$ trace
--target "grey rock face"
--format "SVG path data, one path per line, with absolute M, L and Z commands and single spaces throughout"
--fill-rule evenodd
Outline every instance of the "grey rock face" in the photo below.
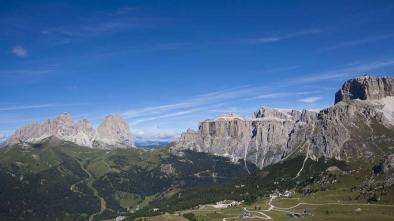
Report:
M 309 111 L 283 110 L 268 108 L 261 108 L 255 112 L 254 117 L 250 119 L 244 119 L 235 115 L 229 115 L 221 116 L 213 120 L 207 120 L 200 123 L 198 131 L 189 130 L 181 135 L 181 137 L 174 147 L 178 149 L 189 149 L 197 151 L 208 152 L 232 158 L 235 161 L 239 159 L 246 159 L 261 167 L 274 163 L 279 161 L 293 151 L 297 144 L 301 142 L 299 136 L 303 135 L 306 136 L 311 132 L 307 122 L 312 119 L 316 118 L 317 114 Z M 295 145 L 288 146 L 288 142 Z
M 365 100 L 352 100 L 360 97 L 353 97 L 345 99 L 333 106 L 323 110 L 318 113 L 306 110 L 301 111 L 285 109 L 261 108 L 256 111 L 252 118 L 246 119 L 232 114 L 201 122 L 197 131 L 190 129 L 183 134 L 173 148 L 176 150 L 189 149 L 197 151 L 207 152 L 229 157 L 234 160 L 245 159 L 254 163 L 261 168 L 284 159 L 296 153 L 301 153 L 312 159 L 323 157 L 339 159 L 347 159 L 355 157 L 351 154 L 357 152 L 360 156 L 367 153 L 367 148 L 352 145 L 352 128 L 358 126 L 354 123 L 360 119 L 368 126 L 373 121 L 386 127 L 394 128 L 394 97 L 390 97 L 392 87 L 387 82 L 391 81 L 390 78 L 378 78 L 362 77 L 353 80 L 357 82 L 366 80 L 365 87 Z M 341 91 L 354 91 L 349 85 L 352 80 L 345 83 Z
M 37 143 L 49 137 L 55 137 L 61 140 L 72 142 L 81 146 L 105 148 L 112 147 L 126 147 L 131 146 L 131 133 L 128 126 L 127 121 L 123 120 L 116 116 L 110 116 L 106 117 L 103 123 L 102 123 L 97 131 L 92 127 L 88 120 L 84 119 L 74 123 L 69 113 L 64 113 L 54 118 L 40 123 L 35 122 L 18 129 L 15 132 L 6 142 L 9 144 L 22 143 Z
M 335 103 L 342 101 L 346 101 L 355 99 L 366 100 L 371 100 L 380 99 L 389 96 L 394 96 L 394 77 L 379 77 L 361 76 L 363 77 L 358 77 L 347 81 L 342 87 L 335 95 Z
M 313 137 L 310 143 L 309 150 L 314 159 L 321 157 L 334 158 L 339 160 L 342 159 L 342 160 L 364 155 L 363 151 L 366 151 L 361 147 L 357 147 L 350 145 L 352 142 L 352 128 L 358 127 L 357 122 L 360 121 L 364 124 L 369 127 L 371 122 L 374 121 L 382 125 L 390 120 L 386 119 L 382 111 L 385 104 L 374 102 L 358 100 L 352 100 L 354 101 L 341 102 L 329 108 L 323 110 L 319 112 L 317 120 L 314 124 L 315 130 Z M 394 100 L 390 100 L 391 104 L 394 104 Z M 357 155 L 353 153 L 358 152 Z
M 132 144 L 132 139 L 130 130 L 127 121 L 118 116 L 110 115 L 105 117 L 104 121 L 101 123 L 97 129 L 97 136 L 96 141 L 97 139 L 96 146 L 98 147 L 109 146 L 126 147 L 130 147 Z

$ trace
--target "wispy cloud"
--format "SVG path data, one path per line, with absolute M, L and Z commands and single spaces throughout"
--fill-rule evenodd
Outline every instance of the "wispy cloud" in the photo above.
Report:
M 44 67 L 42 68 L 26 68 L 16 69 L 0 70 L 0 76 L 11 76 L 16 77 L 21 75 L 25 76 L 29 75 L 31 76 L 44 75 L 55 71 L 55 68 L 53 67 Z
M 359 39 L 355 39 L 348 41 L 341 42 L 337 44 L 323 49 L 323 51 L 338 49 L 348 47 L 360 45 L 378 41 L 387 39 L 394 38 L 394 34 L 387 34 L 385 35 L 373 36 L 365 38 Z
M 28 56 L 28 51 L 24 48 L 20 46 L 16 46 L 12 48 L 12 53 L 17 56 L 20 57 L 24 57 Z
M 269 93 L 265 93 L 261 95 L 255 96 L 251 98 L 245 98 L 248 100 L 262 99 L 263 100 L 273 99 L 287 97 L 292 97 L 300 95 L 305 95 L 316 94 L 321 92 L 320 90 L 302 91 L 295 91 L 297 90 L 290 92 L 279 92 Z M 292 83 L 288 84 L 284 84 L 283 87 L 285 88 L 280 88 L 279 86 L 272 89 L 271 91 L 274 91 L 283 90 L 283 89 L 292 85 Z
M 289 93 L 268 93 L 270 94 L 265 94 L 253 97 L 255 98 L 253 99 L 271 99 L 275 98 L 284 97 L 289 95 Z
M 217 91 L 212 92 L 195 96 L 189 98 L 175 103 L 163 105 L 147 107 L 123 112 L 121 115 L 128 119 L 132 125 L 136 125 L 140 124 L 144 122 L 156 120 L 161 119 L 172 119 L 182 117 L 193 116 L 193 115 L 212 110 L 217 109 L 222 106 L 226 103 L 238 98 L 255 95 L 259 91 L 263 89 L 260 87 L 256 87 L 244 86 L 241 87 Z
M 45 65 L 40 67 L 38 64 L 33 65 L 32 63 L 27 66 L 25 65 L 18 67 L 10 69 L 0 69 L 0 86 L 6 85 L 9 86 L 25 86 L 30 84 L 34 84 L 48 78 L 49 77 L 54 75 L 57 73 L 58 67 L 54 66 Z
M 195 107 L 212 103 L 216 103 L 220 101 L 233 99 L 241 97 L 247 94 L 251 94 L 263 88 L 261 87 L 243 86 L 235 88 L 216 91 L 199 95 L 194 96 L 179 102 L 170 104 L 155 106 L 147 107 L 123 112 L 122 115 L 127 118 L 131 118 L 143 115 L 160 113 L 164 111 L 169 111 L 178 109 Z
M 123 20 L 103 22 L 88 24 L 80 26 L 63 26 L 45 30 L 40 33 L 45 34 L 58 34 L 73 38 L 79 38 L 97 36 L 103 34 L 107 34 L 114 33 L 133 28 L 139 27 L 142 25 L 139 21 L 131 19 Z M 71 41 L 69 40 L 64 42 Z
M 316 34 L 321 33 L 326 31 L 326 29 L 307 29 L 307 30 L 290 33 L 284 34 L 272 34 L 274 35 L 260 37 L 244 40 L 244 42 L 252 44 L 264 44 L 273 43 L 285 40 L 299 37 Z
M 267 73 L 271 73 L 284 72 L 293 70 L 297 69 L 301 67 L 301 65 L 294 65 L 290 66 L 285 66 L 273 68 L 260 70 L 262 71 L 260 72 Z
M 139 12 L 138 8 L 132 7 L 127 7 L 118 9 L 112 13 L 96 13 L 85 15 L 84 18 L 76 18 L 69 23 L 71 24 L 61 26 L 48 28 L 41 30 L 41 34 L 46 35 L 59 35 L 65 38 L 60 41 L 62 44 L 71 42 L 72 39 L 79 38 L 94 37 L 104 35 L 112 34 L 125 31 L 143 27 L 146 28 L 152 26 L 151 23 L 152 18 L 148 18 L 143 16 Z
M 203 110 L 203 108 L 191 108 L 193 109 L 184 110 L 170 113 L 157 115 L 155 116 L 142 117 L 132 121 L 131 122 L 132 125 L 136 125 L 141 123 L 144 122 L 157 120 L 162 119 L 173 118 L 183 116 L 197 112 Z
M 331 70 L 324 72 L 319 72 L 315 74 L 311 75 L 305 75 L 295 80 L 291 79 L 290 82 L 294 84 L 307 83 L 329 80 L 345 80 L 352 77 L 359 75 L 366 72 L 375 70 L 381 68 L 392 66 L 394 66 L 394 58 L 388 58 L 390 59 L 385 59 L 367 62 L 360 62 L 347 65 L 343 67 Z
M 39 109 L 52 108 L 57 107 L 72 106 L 87 105 L 85 104 L 80 103 L 77 103 L 73 104 L 44 104 L 28 105 L 14 106 L 4 107 L 0 107 L 0 111 L 15 111 L 22 110 Z
M 312 97 L 308 97 L 301 99 L 298 100 L 301 102 L 311 104 L 311 103 L 315 103 L 323 99 L 321 98 L 323 97 L 318 97 L 314 96 Z

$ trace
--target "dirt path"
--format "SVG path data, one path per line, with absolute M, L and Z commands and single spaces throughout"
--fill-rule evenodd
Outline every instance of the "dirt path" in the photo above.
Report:
M 269 208 L 265 210 L 261 210 L 264 211 L 262 212 L 258 211 L 255 211 L 249 210 L 245 207 L 243 208 L 246 212 L 257 213 L 263 216 L 263 217 L 258 216 L 253 218 L 267 219 L 271 219 L 273 218 L 263 212 L 276 211 L 283 212 L 287 213 L 292 211 L 291 210 L 298 207 L 302 205 L 319 206 L 329 205 L 333 205 L 354 206 L 368 206 L 389 207 L 394 207 L 394 205 L 377 204 L 349 203 L 350 204 L 331 202 L 333 203 L 308 203 L 302 202 L 290 207 L 285 208 L 281 207 L 274 206 L 272 203 L 274 199 L 278 198 L 274 196 L 271 196 L 269 202 L 268 200 L 268 204 Z M 231 219 L 238 218 L 239 217 L 231 217 L 229 218 L 224 218 L 223 221 L 226 221 Z
M 95 197 L 99 198 L 100 202 L 100 210 L 96 213 L 90 215 L 89 217 L 89 221 L 93 221 L 95 216 L 99 215 L 104 212 L 107 208 L 106 206 L 106 202 L 103 197 L 100 196 L 97 190 L 93 185 L 94 179 L 93 180 L 93 175 L 86 169 L 84 163 L 81 162 L 77 160 L 78 164 L 79 164 L 81 169 L 87 174 L 88 174 L 88 178 L 82 180 L 70 186 L 70 190 L 74 192 L 80 192 L 76 190 L 75 191 L 75 186 L 80 183 L 85 182 L 88 187 L 88 188 L 92 190 Z

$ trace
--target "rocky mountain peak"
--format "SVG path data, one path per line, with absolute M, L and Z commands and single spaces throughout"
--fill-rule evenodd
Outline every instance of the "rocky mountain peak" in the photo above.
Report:
M 97 136 L 99 140 L 105 144 L 110 145 L 132 146 L 132 141 L 131 134 L 127 120 L 124 119 L 119 116 L 115 115 L 107 115 L 104 120 L 99 126 L 97 129 Z
M 335 104 L 341 101 L 345 101 L 357 99 L 364 100 L 375 100 L 383 98 L 389 96 L 394 96 L 394 78 L 389 76 L 379 77 L 365 75 L 358 77 L 349 80 L 345 82 L 341 88 L 335 95 Z
M 74 123 L 70 113 L 63 113 L 62 114 L 51 119 L 49 119 L 40 123 L 34 122 L 16 130 L 15 132 L 6 142 L 10 144 L 19 143 L 38 143 L 49 137 L 53 137 L 60 140 L 72 142 L 82 146 L 105 148 L 122 148 L 131 146 L 131 133 L 127 121 L 118 116 L 110 115 L 105 118 L 103 122 L 97 130 L 95 130 L 87 119 L 82 119 L 75 123 Z
M 53 123 L 58 124 L 62 124 L 64 125 L 71 126 L 73 125 L 73 121 L 70 113 L 64 112 L 66 113 L 63 113 L 58 116 L 57 116 L 51 120 Z

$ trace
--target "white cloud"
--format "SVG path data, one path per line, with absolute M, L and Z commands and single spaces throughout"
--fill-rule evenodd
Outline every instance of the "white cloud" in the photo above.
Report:
M 14 46 L 16 47 L 12 48 L 12 53 L 19 57 L 24 57 L 28 56 L 28 51 L 24 48 L 20 46 Z
M 270 99 L 274 98 L 283 97 L 289 95 L 289 93 L 267 93 L 269 94 L 265 94 L 254 97 L 256 99 Z
M 316 103 L 316 102 L 321 100 L 323 98 L 321 97 L 305 97 L 307 98 L 299 99 L 300 102 L 309 103 Z

